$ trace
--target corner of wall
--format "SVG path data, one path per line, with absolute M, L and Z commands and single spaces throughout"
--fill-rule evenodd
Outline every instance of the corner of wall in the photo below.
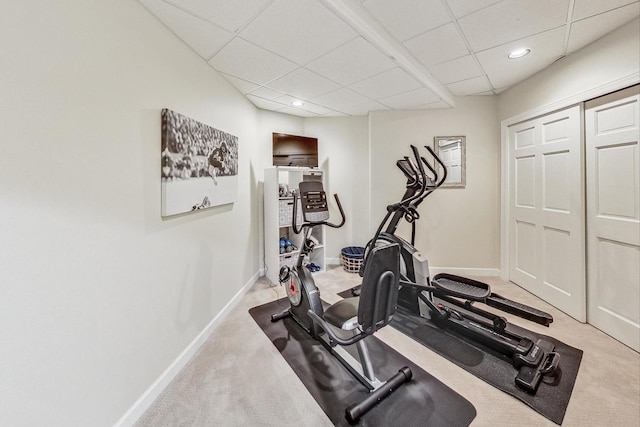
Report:
M 114 425 L 114 427 L 132 427 L 137 421 L 159 396 L 162 392 L 187 364 L 204 344 L 211 335 L 239 302 L 244 295 L 256 282 L 264 273 L 264 269 L 259 269 L 243 286 L 225 306 L 195 338 L 169 366 L 138 399 Z

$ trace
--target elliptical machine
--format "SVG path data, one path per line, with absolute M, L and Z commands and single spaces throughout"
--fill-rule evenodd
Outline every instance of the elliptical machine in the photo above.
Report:
M 400 246 L 395 243 L 382 244 L 370 251 L 370 261 L 363 271 L 363 282 L 360 297 L 343 299 L 325 310 L 312 275 L 303 265 L 304 258 L 313 250 L 314 244 L 311 235 L 314 227 L 325 226 L 338 228 L 345 224 L 345 215 L 338 196 L 334 195 L 342 219 L 339 224 L 330 223 L 327 199 L 321 182 L 304 181 L 299 184 L 300 197 L 304 222 L 299 228 L 296 222 L 298 198 L 294 193 L 293 216 L 293 229 L 296 234 L 304 233 L 303 243 L 296 264 L 292 269 L 284 265 L 279 272 L 279 282 L 285 286 L 290 306 L 286 311 L 271 315 L 271 322 L 290 317 L 313 337 L 319 341 L 371 392 L 363 401 L 346 408 L 345 417 L 350 423 L 354 423 L 367 412 L 403 384 L 411 380 L 412 372 L 407 366 L 403 367 L 387 381 L 381 381 L 376 377 L 365 339 L 390 322 L 396 308 L 399 286 Z M 353 356 L 342 347 L 356 344 L 358 359 Z
M 387 213 L 377 230 L 375 236 L 366 246 L 365 263 L 369 252 L 380 244 L 397 243 L 401 248 L 401 275 L 398 305 L 411 314 L 431 319 L 437 325 L 486 346 L 495 351 L 510 358 L 518 371 L 514 382 L 528 393 L 535 393 L 542 378 L 547 375 L 552 375 L 558 367 L 560 357 L 554 350 L 554 344 L 544 339 L 534 341 L 506 330 L 508 323 L 504 317 L 475 306 L 477 302 L 546 326 L 554 320 L 549 314 L 492 293 L 488 284 L 451 274 L 439 274 L 430 279 L 428 260 L 415 247 L 415 223 L 419 218 L 417 207 L 424 199 L 443 184 L 446 178 L 446 166 L 430 147 L 425 147 L 433 159 L 433 165 L 420 155 L 417 147 L 411 146 L 413 158 L 405 157 L 397 162 L 397 166 L 407 178 L 406 192 L 399 202 L 387 206 Z M 395 234 L 399 223 L 403 218 L 412 225 L 412 230 L 410 243 Z M 443 171 L 441 178 L 437 174 L 438 164 Z

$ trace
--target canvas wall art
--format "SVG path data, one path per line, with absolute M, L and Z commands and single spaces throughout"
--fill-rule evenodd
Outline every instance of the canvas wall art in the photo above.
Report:
M 207 125 L 168 109 L 162 109 L 161 114 L 162 135 L 161 142 L 162 217 L 169 216 L 208 208 L 237 201 L 238 167 L 238 137 Z

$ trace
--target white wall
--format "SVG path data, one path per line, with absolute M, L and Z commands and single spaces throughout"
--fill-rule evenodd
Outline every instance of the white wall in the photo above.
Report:
M 260 254 L 261 191 L 259 182 L 264 164 L 254 153 L 261 152 L 262 130 L 271 128 L 271 115 L 263 116 L 228 83 L 185 46 L 136 1 L 59 0 L 45 1 L 26 0 L 13 3 L 0 14 L 0 38 L 3 42 L 0 75 L 0 321 L 0 426 L 105 426 L 114 424 L 222 309 L 244 285 L 252 282 L 262 265 Z M 166 107 L 240 137 L 239 194 L 236 203 L 165 220 L 160 217 L 160 109 Z
M 499 166 L 500 144 L 496 97 L 467 97 L 456 99 L 456 109 L 436 110 L 376 112 L 370 115 L 371 187 L 372 235 L 379 222 L 383 219 L 388 204 L 399 201 L 404 193 L 406 180 L 395 164 L 396 160 L 411 154 L 409 144 L 415 144 L 425 153 L 424 145 L 432 145 L 434 136 L 465 135 L 467 145 L 466 158 L 467 188 L 442 188 L 430 195 L 419 207 L 420 218 L 417 222 L 416 247 L 426 254 L 433 270 L 463 268 L 475 270 L 477 274 L 496 274 L 499 263 L 499 232 L 500 216 L 499 193 Z M 402 226 L 399 233 L 410 240 L 410 227 Z
M 554 63 L 546 69 L 499 95 L 499 120 L 511 118 L 532 110 L 539 110 L 546 106 L 557 108 L 566 106 L 617 90 L 637 82 L 640 69 L 640 19 L 635 19 L 617 30 L 574 53 Z
M 347 219 L 345 225 L 339 229 L 326 228 L 327 243 L 326 256 L 330 261 L 339 262 L 341 249 L 348 246 L 364 246 L 370 237 L 368 228 L 362 225 L 368 221 L 369 214 L 368 193 L 369 184 L 368 163 L 368 117 L 334 117 L 305 119 L 305 135 L 319 138 L 319 167 L 325 171 L 327 177 L 325 184 L 327 193 L 332 195 L 337 193 L 340 198 Z M 331 222 L 338 222 L 340 217 L 337 209 L 331 211 Z M 332 196 L 330 205 L 334 205 Z

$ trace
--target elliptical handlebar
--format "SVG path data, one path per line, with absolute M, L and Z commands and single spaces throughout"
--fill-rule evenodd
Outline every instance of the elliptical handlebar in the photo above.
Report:
M 409 201 L 410 205 L 416 200 L 420 200 L 422 199 L 427 187 L 426 183 L 427 175 L 424 168 L 423 162 L 420 155 L 419 151 L 417 147 L 411 144 L 411 148 L 418 167 L 420 176 L 419 175 L 419 180 L 422 184 L 420 189 L 418 193 L 412 197 L 411 197 Z
M 445 181 L 447 176 L 447 168 L 446 166 L 432 148 L 428 146 L 425 146 L 425 148 L 438 164 L 442 167 L 443 173 L 443 175 L 440 180 L 436 184 L 436 188 L 441 186 Z M 437 173 L 436 175 L 436 182 L 437 180 Z
M 408 156 L 404 156 L 404 161 L 410 170 L 410 176 L 401 165 L 401 161 L 398 161 L 398 165 L 405 173 L 409 180 L 406 187 L 412 187 L 416 185 L 420 185 L 418 178 L 418 173 L 412 161 Z
M 419 186 L 419 190 L 414 194 L 407 198 L 388 206 L 387 211 L 395 211 L 404 206 L 410 208 L 415 200 L 420 200 L 423 198 L 427 188 L 426 183 L 427 175 L 424 169 L 423 162 L 426 163 L 420 155 L 417 146 L 411 145 L 412 152 L 416 161 L 418 170 L 416 170 L 416 165 L 409 157 L 405 156 L 404 158 L 415 177 L 410 177 L 413 181 L 407 185 L 409 186 L 413 186 L 417 184 Z M 430 165 L 428 169 L 433 170 Z
M 442 177 L 437 172 L 437 168 L 428 161 L 425 157 L 421 156 L 417 147 L 413 145 L 411 145 L 414 160 L 407 156 L 397 162 L 397 165 L 408 179 L 407 186 L 407 192 L 402 200 L 387 206 L 387 214 L 380 224 L 372 240 L 375 242 L 382 231 L 386 223 L 391 220 L 387 230 L 392 229 L 394 230 L 400 218 L 404 217 L 408 222 L 412 223 L 420 218 L 417 207 L 425 198 L 443 184 L 447 175 L 447 171 L 446 166 L 430 146 L 425 146 L 426 150 L 443 169 Z M 425 165 L 433 175 L 433 185 L 427 185 L 428 176 L 425 170 Z M 399 211 L 403 211 L 403 215 L 399 215 Z
M 425 164 L 434 177 L 433 177 L 432 181 L 435 185 L 438 181 L 438 174 L 431 164 L 429 164 L 425 157 L 421 156 L 420 158 L 424 164 Z

